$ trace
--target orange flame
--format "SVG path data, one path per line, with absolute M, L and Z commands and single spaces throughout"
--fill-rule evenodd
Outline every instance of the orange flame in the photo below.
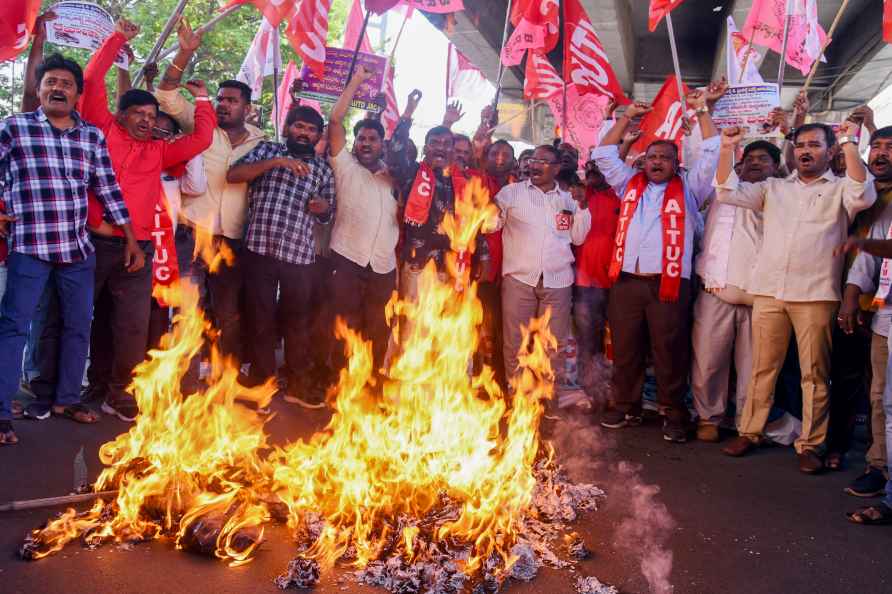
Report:
M 440 279 L 432 262 L 421 273 L 417 301 L 391 300 L 387 312 L 412 321 L 399 353 L 381 374 L 374 373 L 371 344 L 339 320 L 335 335 L 344 340 L 348 362 L 328 400 L 334 412 L 326 427 L 308 439 L 270 448 L 262 419 L 242 401 L 267 405 L 275 391 L 274 381 L 249 390 L 237 384 L 238 362 L 222 358 L 212 341 L 209 388 L 185 396 L 179 386 L 192 358 L 199 354 L 205 333 L 214 338 L 198 306 L 198 291 L 188 284 L 165 291 L 164 298 L 180 308 L 172 331 L 137 369 L 131 388 L 141 411 L 133 428 L 99 450 L 105 467 L 97 482 L 96 489 L 118 489 L 117 499 L 78 516 L 71 510 L 33 535 L 42 545 L 39 557 L 60 550 L 66 542 L 90 532 L 95 541 L 152 539 L 164 535 L 175 536 L 178 547 L 185 547 L 202 518 L 217 517 L 219 529 L 213 541 L 214 555 L 234 565 L 249 562 L 271 516 L 272 502 L 287 507 L 289 527 L 300 532 L 318 517 L 323 523 L 315 541 L 304 554 L 329 567 L 350 551 L 354 566 L 362 567 L 378 557 L 390 542 L 405 559 L 415 558 L 421 519 L 447 499 L 456 505 L 457 514 L 441 525 L 432 538 L 466 543 L 470 551 L 463 570 L 473 573 L 494 554 L 510 567 L 510 551 L 531 502 L 534 485 L 533 466 L 539 448 L 538 427 L 544 400 L 552 397 L 553 376 L 547 352 L 557 344 L 548 331 L 548 314 L 525 328 L 513 393 L 503 393 L 488 366 L 476 374 L 470 372 L 483 313 L 474 282 L 461 292 Z M 473 251 L 474 237 L 497 213 L 480 181 L 472 182 L 443 227 L 456 251 Z M 397 529 L 396 517 L 415 518 Z M 239 538 L 248 529 L 256 534 L 250 539 Z

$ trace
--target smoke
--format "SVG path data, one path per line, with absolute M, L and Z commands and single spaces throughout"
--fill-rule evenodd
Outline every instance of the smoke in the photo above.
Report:
M 659 501 L 660 487 L 642 480 L 642 466 L 618 459 L 619 453 L 614 433 L 605 431 L 594 423 L 592 415 L 574 411 L 563 411 L 562 418 L 553 443 L 560 462 L 573 482 L 592 482 L 603 488 L 607 494 L 607 503 L 610 513 L 620 518 L 613 541 L 618 550 L 638 561 L 641 572 L 649 587 L 650 594 L 671 594 L 674 590 L 670 580 L 673 564 L 673 554 L 669 546 L 669 540 L 676 524 L 665 504 Z

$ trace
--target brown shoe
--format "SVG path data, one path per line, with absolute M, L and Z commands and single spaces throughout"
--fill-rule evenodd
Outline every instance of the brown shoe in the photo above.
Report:
M 798 457 L 799 470 L 804 473 L 809 474 L 815 474 L 824 469 L 824 464 L 820 457 L 812 451 L 806 450 L 799 454 Z
M 713 443 L 718 443 L 720 440 L 718 425 L 706 423 L 699 423 L 696 434 L 698 440 L 701 441 Z
M 727 446 L 721 450 L 722 452 L 729 456 L 736 457 L 740 457 L 757 448 L 757 443 L 744 436 L 738 436 Z

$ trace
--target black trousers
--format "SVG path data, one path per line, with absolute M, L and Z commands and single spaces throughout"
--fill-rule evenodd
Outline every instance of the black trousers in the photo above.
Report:
M 312 276 L 311 265 L 291 264 L 244 249 L 242 253 L 242 261 L 245 278 L 247 310 L 250 319 L 251 335 L 249 339 L 252 355 L 251 378 L 259 382 L 276 375 L 275 349 L 280 335 L 284 337 L 286 372 L 289 391 L 301 391 L 308 383 L 307 373 L 311 362 L 308 340 L 311 322 L 309 314 L 311 305 L 312 287 Z
M 120 238 L 108 238 L 94 235 L 91 239 L 96 249 L 96 269 L 94 287 L 94 319 L 91 333 L 90 366 L 88 373 L 92 386 L 94 381 L 107 383 L 106 399 L 115 400 L 133 398 L 126 393 L 134 367 L 145 359 L 148 338 L 151 303 L 153 245 L 148 241 L 139 242 L 145 254 L 145 266 L 137 272 L 128 272 L 124 265 L 124 240 Z
M 614 349 L 615 383 L 614 407 L 625 413 L 640 414 L 645 370 L 646 350 L 649 341 L 652 350 L 657 387 L 657 402 L 671 421 L 688 422 L 689 416 L 684 400 L 686 394 L 691 363 L 691 282 L 687 279 L 681 279 L 678 301 L 674 302 L 662 302 L 659 298 L 660 277 L 640 277 L 623 273 L 610 291 L 608 311 Z
M 850 335 L 843 333 L 835 323 L 832 335 L 833 345 L 831 371 L 830 400 L 830 412 L 827 441 L 828 452 L 844 454 L 852 447 L 857 413 L 861 410 L 869 410 L 869 394 L 872 371 L 870 356 L 871 333 L 860 328 Z
M 375 369 L 379 369 L 383 364 L 387 349 L 391 329 L 386 324 L 385 307 L 396 288 L 396 270 L 383 274 L 376 273 L 368 266 L 362 267 L 332 250 L 331 256 L 333 267 L 331 286 L 331 294 L 335 315 L 342 317 L 347 325 L 372 342 Z M 332 359 L 333 369 L 337 371 L 344 367 L 346 362 L 344 344 L 338 340 L 333 346 Z

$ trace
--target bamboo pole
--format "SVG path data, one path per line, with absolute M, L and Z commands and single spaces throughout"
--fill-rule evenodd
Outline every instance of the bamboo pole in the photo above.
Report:
M 157 61 L 159 53 L 178 22 L 182 15 L 188 0 L 179 0 L 179 2 L 165 24 L 160 35 L 146 59 L 143 65 L 134 78 L 132 84 L 132 88 L 138 88 L 144 76 L 145 64 Z
M 671 15 L 671 12 L 666 14 L 666 20 L 668 31 L 671 51 L 676 80 L 678 94 L 682 107 L 682 114 L 685 114 L 685 98 L 679 60 Z
M 785 15 L 783 35 L 777 84 L 778 86 L 779 97 L 783 86 L 785 74 L 786 60 L 786 51 L 787 47 L 790 23 L 792 8 L 792 0 L 787 0 L 785 8 Z
M 820 54 L 813 64 L 810 72 L 806 80 L 802 90 L 807 92 L 819 65 L 821 57 L 832 40 L 832 38 L 844 12 L 850 0 L 843 0 L 843 1 L 827 33 L 827 36 L 825 42 L 822 46 Z
M 99 498 L 115 496 L 119 492 L 116 490 L 80 494 L 76 494 L 64 496 L 13 501 L 0 503 L 0 512 L 17 511 L 50 507 L 86 502 Z

